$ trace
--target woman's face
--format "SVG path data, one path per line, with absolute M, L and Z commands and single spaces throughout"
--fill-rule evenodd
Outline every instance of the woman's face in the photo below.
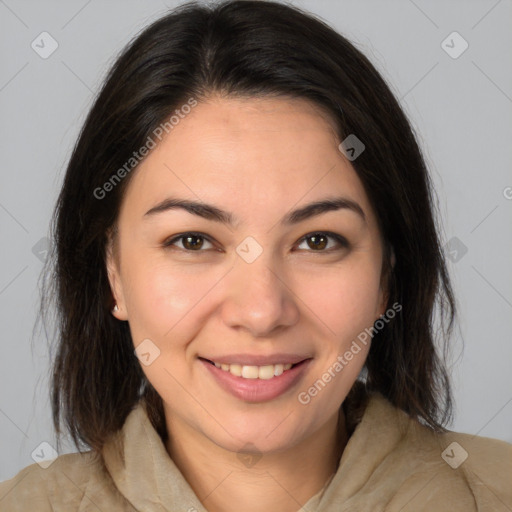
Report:
M 168 425 L 177 424 L 233 452 L 251 442 L 261 453 L 289 448 L 315 434 L 334 417 L 364 364 L 370 345 L 358 342 L 358 352 L 353 343 L 385 310 L 385 290 L 381 289 L 382 246 L 376 218 L 358 175 L 338 147 L 333 124 L 308 101 L 295 99 L 222 99 L 215 97 L 192 108 L 134 171 L 119 213 L 118 259 L 108 256 L 109 277 L 119 309 L 115 317 L 128 322 L 143 370 L 163 400 Z M 180 207 L 164 208 L 166 199 L 199 203 L 192 212 Z M 305 208 L 315 202 L 340 200 L 336 208 Z

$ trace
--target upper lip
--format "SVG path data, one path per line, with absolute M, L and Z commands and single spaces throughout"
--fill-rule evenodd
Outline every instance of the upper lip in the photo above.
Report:
M 286 353 L 277 353 L 270 355 L 244 354 L 228 354 L 216 356 L 200 357 L 200 358 L 208 360 L 212 362 L 228 364 L 239 364 L 243 366 L 260 366 L 280 364 L 295 364 L 311 358 L 310 356 Z

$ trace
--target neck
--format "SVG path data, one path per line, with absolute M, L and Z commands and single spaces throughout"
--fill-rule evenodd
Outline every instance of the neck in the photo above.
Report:
M 197 432 L 186 428 L 173 418 L 172 427 L 167 419 L 169 438 L 166 445 L 168 453 L 195 493 L 209 512 L 239 512 L 241 502 L 245 512 L 254 512 L 264 510 L 279 510 L 283 512 L 296 512 L 312 497 L 326 486 L 336 471 L 347 440 L 345 420 L 341 407 L 339 413 L 335 414 L 321 429 L 291 448 L 277 453 L 266 453 L 260 458 L 256 455 L 248 455 L 244 457 L 220 447 Z

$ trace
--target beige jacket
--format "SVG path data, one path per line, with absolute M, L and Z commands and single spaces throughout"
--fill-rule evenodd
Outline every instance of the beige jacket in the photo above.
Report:
M 337 472 L 323 490 L 308 500 L 300 510 L 306 512 L 355 512 L 359 511 L 414 512 L 473 511 L 512 512 L 512 445 L 498 440 L 456 433 L 438 434 L 414 421 L 378 394 L 371 397 L 361 419 L 344 449 Z M 117 438 L 124 448 L 124 461 L 114 442 L 105 445 L 104 456 L 106 469 L 92 452 L 60 455 L 46 470 L 35 463 L 23 469 L 13 479 L 0 483 L 0 512 L 118 512 L 123 511 L 164 512 L 202 512 L 206 510 L 169 456 L 158 434 L 153 427 L 140 403 L 129 415 Z

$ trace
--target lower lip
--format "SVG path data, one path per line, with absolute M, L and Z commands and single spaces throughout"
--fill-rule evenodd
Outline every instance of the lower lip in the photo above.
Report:
M 221 369 L 203 359 L 198 359 L 211 373 L 221 387 L 236 398 L 249 402 L 263 402 L 275 399 L 296 385 L 303 376 L 306 371 L 311 359 L 306 360 L 283 372 L 280 376 L 276 376 L 270 379 L 248 379 L 236 376 L 227 371 Z

